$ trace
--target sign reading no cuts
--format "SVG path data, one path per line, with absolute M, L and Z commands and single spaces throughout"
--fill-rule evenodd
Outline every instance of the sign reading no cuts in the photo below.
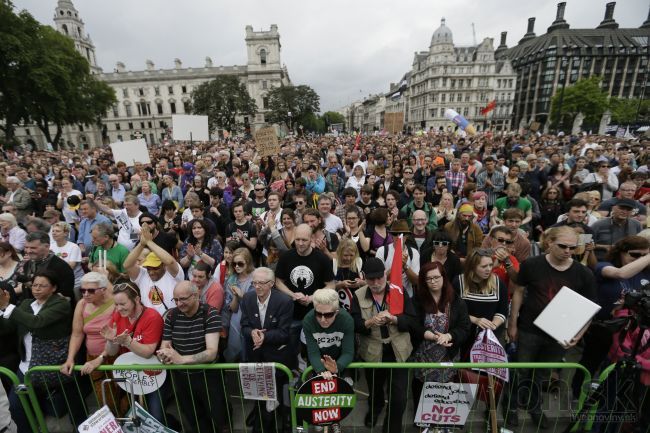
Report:
M 420 397 L 414 422 L 418 425 L 423 426 L 435 425 L 456 426 L 463 426 L 465 423 L 476 396 L 477 385 L 473 384 L 426 382 L 423 387 Z

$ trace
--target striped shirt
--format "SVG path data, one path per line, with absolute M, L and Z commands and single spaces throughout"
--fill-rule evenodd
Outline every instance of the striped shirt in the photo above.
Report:
M 172 347 L 181 355 L 193 355 L 206 350 L 205 335 L 212 333 L 218 333 L 222 330 L 221 318 L 216 309 L 205 304 L 200 304 L 199 309 L 194 316 L 188 317 L 177 308 L 171 309 L 165 320 L 163 334 L 163 340 L 172 341 Z M 209 308 L 206 319 L 205 308 Z

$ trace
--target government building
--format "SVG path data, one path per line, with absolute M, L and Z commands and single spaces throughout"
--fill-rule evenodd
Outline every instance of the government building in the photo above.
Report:
M 115 91 L 117 103 L 110 108 L 102 120 L 104 127 L 103 132 L 95 125 L 70 125 L 65 127 L 59 144 L 75 148 L 92 147 L 117 141 L 143 138 L 149 143 L 156 143 L 166 138 L 172 114 L 188 114 L 191 92 L 199 85 L 224 74 L 237 75 L 245 85 L 250 96 L 256 101 L 258 112 L 252 117 L 242 117 L 242 122 L 253 130 L 264 124 L 268 103 L 266 93 L 272 88 L 291 84 L 287 68 L 281 62 L 281 45 L 277 25 L 271 25 L 269 31 L 254 31 L 252 26 L 245 26 L 245 39 L 248 61 L 245 65 L 215 66 L 210 58 L 206 57 L 203 66 L 184 67 L 180 59 L 174 59 L 174 69 L 156 68 L 153 61 L 147 59 L 143 70 L 129 70 L 124 63 L 118 61 L 113 72 L 104 72 L 98 65 L 94 45 L 76 8 L 70 0 L 59 0 L 54 15 L 55 29 L 72 39 L 78 52 L 88 60 L 92 72 L 100 79 L 108 83 Z M 16 136 L 19 141 L 43 148 L 47 146 L 44 136 L 34 124 L 16 128 Z

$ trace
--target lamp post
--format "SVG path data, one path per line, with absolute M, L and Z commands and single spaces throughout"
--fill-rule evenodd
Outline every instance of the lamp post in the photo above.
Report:
M 287 114 L 289 118 L 289 129 L 292 133 L 293 132 L 292 125 L 292 112 L 288 112 Z

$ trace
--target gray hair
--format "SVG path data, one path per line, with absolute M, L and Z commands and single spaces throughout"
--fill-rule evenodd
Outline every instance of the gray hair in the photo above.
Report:
M 17 226 L 17 221 L 14 215 L 10 213 L 4 213 L 0 214 L 0 221 L 8 222 L 12 228 L 16 226 Z
M 6 183 L 13 183 L 21 185 L 22 183 L 20 179 L 18 177 L 14 176 L 8 176 L 6 179 Z
M 275 281 L 275 274 L 273 270 L 267 267 L 257 267 L 253 272 L 253 274 L 265 274 L 267 279 L 270 281 Z
M 28 226 L 33 225 L 37 230 L 38 231 L 49 232 L 50 228 L 51 228 L 50 224 L 46 221 L 40 218 L 34 217 L 29 220 L 25 225 Z
M 99 223 L 94 226 L 92 230 L 97 230 L 98 234 L 111 238 L 114 236 L 114 230 L 111 224 L 105 223 Z
M 93 271 L 86 274 L 81 278 L 81 284 L 97 284 L 101 288 L 106 288 L 109 282 L 106 276 L 98 272 Z
M 314 292 L 312 299 L 314 306 L 317 304 L 322 305 L 328 305 L 333 307 L 338 310 L 339 308 L 339 296 L 337 292 L 333 289 L 327 288 L 319 289 Z

